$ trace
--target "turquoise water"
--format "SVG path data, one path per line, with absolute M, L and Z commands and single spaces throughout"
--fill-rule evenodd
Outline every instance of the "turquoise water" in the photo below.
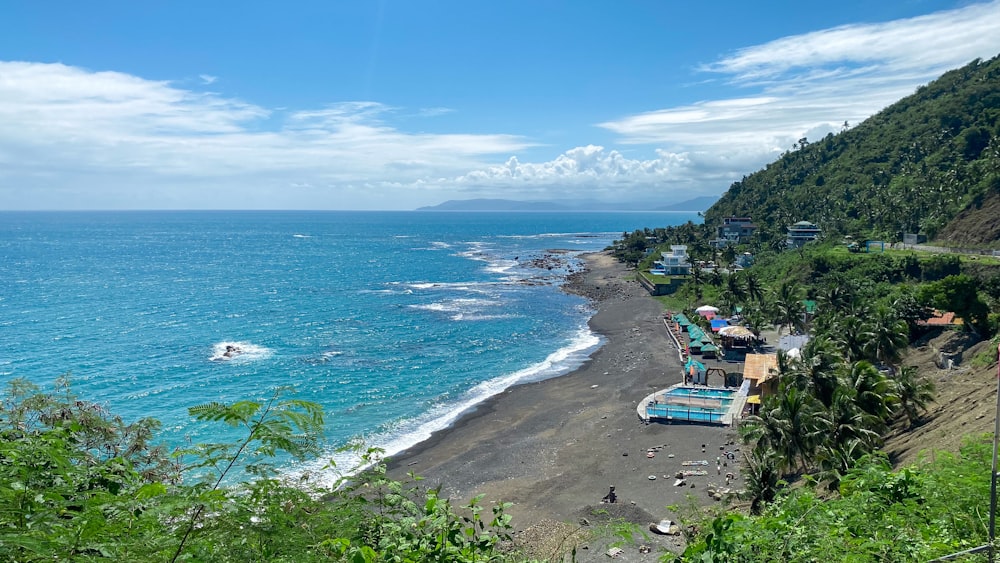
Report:
M 668 391 L 666 394 L 672 396 L 700 398 L 710 398 L 727 399 L 731 402 L 736 393 L 736 389 L 701 388 L 678 387 Z
M 320 402 L 327 412 L 327 438 L 331 449 L 358 438 L 394 454 L 450 424 L 459 414 L 513 384 L 556 376 L 578 367 L 602 342 L 586 325 L 593 311 L 585 300 L 559 290 L 567 273 L 579 267 L 577 254 L 602 249 L 625 231 L 699 220 L 694 214 L 658 213 L 203 212 L 80 213 L 0 213 L 0 383 L 20 376 L 46 388 L 59 375 L 69 372 L 77 395 L 103 404 L 128 420 L 150 415 L 163 421 L 162 439 L 173 445 L 226 437 L 226 428 L 192 422 L 186 408 L 207 402 L 265 398 L 278 386 L 295 385 L 299 398 Z M 552 249 L 565 249 L 561 262 L 534 262 Z M 223 355 L 227 345 L 239 346 L 244 353 L 230 359 Z

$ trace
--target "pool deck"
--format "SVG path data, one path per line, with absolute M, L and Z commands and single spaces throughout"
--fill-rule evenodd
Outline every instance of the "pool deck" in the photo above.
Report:
M 648 423 L 656 421 L 671 421 L 712 424 L 716 423 L 669 416 L 665 417 L 651 416 L 647 413 L 647 407 L 650 403 L 659 404 L 669 404 L 710 408 L 721 405 L 722 400 L 718 398 L 710 398 L 698 397 L 682 398 L 678 397 L 666 398 L 668 392 L 678 388 L 686 387 L 694 389 L 717 390 L 728 390 L 733 392 L 732 402 L 722 418 L 721 425 L 732 426 L 739 416 L 745 406 L 750 382 L 745 380 L 739 389 L 679 384 L 676 384 L 666 389 L 657 391 L 645 397 L 637 406 L 637 415 L 643 422 Z M 664 396 L 664 402 L 659 401 L 658 396 Z

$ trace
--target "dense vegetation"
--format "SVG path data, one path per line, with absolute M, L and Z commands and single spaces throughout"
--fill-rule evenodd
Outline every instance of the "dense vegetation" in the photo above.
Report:
M 23 381 L 14 381 L 0 402 L 0 560 L 12 562 L 61 561 L 207 561 L 216 562 L 401 561 L 501 561 L 516 558 L 498 549 L 510 529 L 503 505 L 486 510 L 476 502 L 458 511 L 433 491 L 388 480 L 375 451 L 364 455 L 372 467 L 334 489 L 313 487 L 307 482 L 285 483 L 268 463 L 279 450 L 296 458 L 320 456 L 319 433 L 323 425 L 323 414 L 315 404 L 284 398 L 288 391 L 279 391 L 267 401 L 201 405 L 190 409 L 196 419 L 224 423 L 239 429 L 243 437 L 231 443 L 203 444 L 172 453 L 151 444 L 159 423 L 148 419 L 127 423 L 98 406 L 74 397 L 64 379 L 55 393 L 44 393 Z M 220 486 L 225 477 L 239 466 L 254 479 L 231 487 Z
M 898 241 L 901 233 L 923 233 L 933 240 L 960 212 L 980 207 L 986 199 L 1000 197 L 1000 56 L 987 61 L 978 60 L 946 74 L 860 124 L 814 142 L 803 139 L 779 160 L 735 183 L 705 215 L 707 225 L 716 225 L 726 216 L 751 216 L 760 227 L 762 240 L 783 239 L 786 227 L 802 219 L 818 224 L 827 234 L 846 234 L 883 240 Z M 983 229 L 969 235 L 989 236 L 982 243 L 996 242 L 997 230 Z

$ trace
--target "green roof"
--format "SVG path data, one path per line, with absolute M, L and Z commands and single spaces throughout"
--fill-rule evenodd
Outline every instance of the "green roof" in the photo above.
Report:
M 697 361 L 690 357 L 685 365 L 685 371 L 690 371 L 692 364 L 697 370 L 701 371 L 705 370 L 705 365 Z

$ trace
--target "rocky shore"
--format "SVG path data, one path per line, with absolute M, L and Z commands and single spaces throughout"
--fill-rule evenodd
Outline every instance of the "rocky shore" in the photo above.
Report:
M 725 473 L 738 468 L 716 469 L 716 458 L 734 447 L 735 433 L 728 428 L 690 424 L 643 424 L 636 415 L 636 404 L 651 393 L 681 381 L 681 366 L 676 349 L 665 331 L 662 306 L 645 292 L 625 267 L 605 253 L 587 254 L 585 270 L 572 274 L 564 289 L 591 299 L 598 310 L 590 322 L 591 329 L 605 339 L 604 345 L 580 369 L 558 378 L 516 386 L 482 404 L 453 425 L 391 460 L 390 475 L 403 481 L 411 471 L 423 477 L 428 486 L 438 486 L 459 505 L 482 493 L 486 502 L 510 502 L 513 521 L 522 538 L 545 538 L 543 543 L 529 541 L 538 557 L 549 557 L 587 536 L 584 532 L 606 520 L 623 519 L 644 528 L 651 522 L 678 517 L 666 507 L 675 505 L 712 503 L 709 487 L 724 487 Z M 648 553 L 638 550 L 639 545 L 625 546 L 621 561 L 657 561 L 665 549 L 679 549 L 681 539 L 676 536 L 651 536 L 638 542 L 651 545 Z M 706 461 L 706 475 L 687 478 L 684 486 L 675 486 L 675 476 L 685 461 Z M 577 552 L 578 562 L 604 555 L 604 545 L 588 545 Z M 613 485 L 618 500 L 614 505 L 600 502 Z

